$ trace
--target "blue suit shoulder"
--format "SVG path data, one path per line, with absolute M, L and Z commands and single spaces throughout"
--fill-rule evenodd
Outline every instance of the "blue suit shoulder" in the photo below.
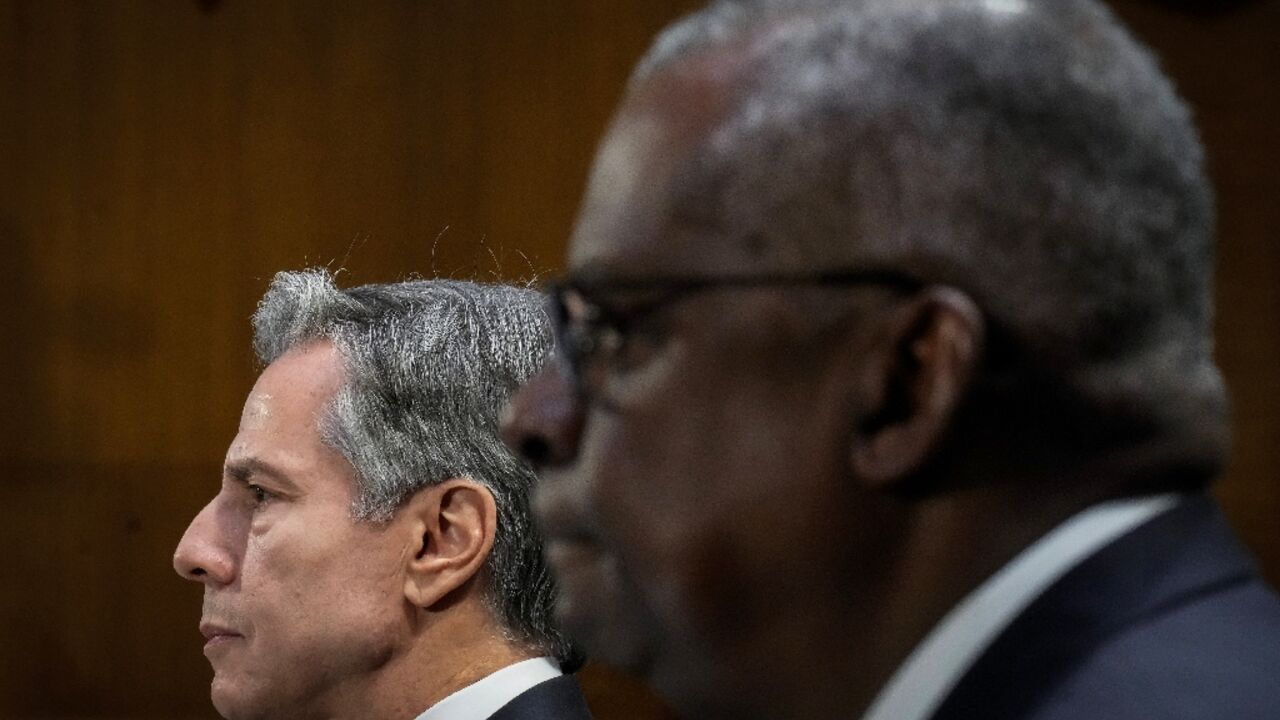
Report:
M 1086 717 L 1098 720 L 1145 718 L 1156 720 L 1188 720 L 1210 718 L 1257 720 L 1280 718 L 1280 600 L 1263 583 L 1254 581 L 1221 588 L 1129 627 L 1089 654 L 1046 698 L 1036 720 L 1063 720 Z
M 1261 579 L 1249 553 L 1241 546 L 1210 497 L 1196 495 L 1108 545 L 1063 576 L 1009 625 L 967 672 L 934 715 L 934 720 L 1025 720 L 1112 719 L 1177 720 L 1280 718 L 1280 599 Z
M 488 720 L 593 720 L 575 677 L 569 673 L 538 684 L 514 698 L 491 716 Z

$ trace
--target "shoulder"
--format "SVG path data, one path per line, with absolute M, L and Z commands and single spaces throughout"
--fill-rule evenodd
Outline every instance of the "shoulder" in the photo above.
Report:
M 1252 720 L 1275 718 L 1280 702 L 1280 600 L 1259 576 L 1251 559 L 1209 497 L 1191 498 L 1097 551 L 1063 576 L 1013 620 L 954 687 L 934 717 L 938 720 L 964 720 L 979 716 L 996 720 L 1131 720 L 1185 720 L 1209 718 Z
M 517 696 L 491 716 L 489 720 L 593 720 L 574 676 L 567 674 L 540 683 Z
M 1099 720 L 1141 717 L 1156 720 L 1177 720 L 1197 718 L 1230 718 L 1237 720 L 1273 718 L 1280 705 L 1280 599 L 1261 582 L 1256 580 L 1219 589 L 1160 612 L 1125 628 L 1093 651 L 1049 692 L 1034 717 L 1038 720 L 1063 720 L 1085 716 Z

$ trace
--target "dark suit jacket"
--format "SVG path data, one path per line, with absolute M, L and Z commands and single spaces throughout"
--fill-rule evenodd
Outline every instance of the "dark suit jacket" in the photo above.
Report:
M 518 695 L 492 715 L 488 720 L 593 720 L 573 675 L 566 674 L 543 682 Z
M 1259 720 L 1280 718 L 1280 598 L 1261 581 L 1249 555 L 1238 543 L 1212 499 L 1196 495 L 1117 540 L 1069 572 L 1017 617 L 958 683 L 934 716 L 934 720 L 1181 720 L 1202 719 Z

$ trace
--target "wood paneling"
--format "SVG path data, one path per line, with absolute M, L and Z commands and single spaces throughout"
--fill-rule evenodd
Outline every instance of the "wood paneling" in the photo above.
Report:
M 544 0 L 309 2 L 302 0 L 0 0 L 0 337 L 6 338 L 0 377 L 0 576 L 0 717 L 213 717 L 195 623 L 200 591 L 172 575 L 168 558 L 186 522 L 214 489 L 221 458 L 256 370 L 249 351 L 248 317 L 272 272 L 313 264 L 345 265 L 350 282 L 390 280 L 412 273 L 515 278 L 557 268 L 591 155 L 633 60 L 660 26 L 697 4 L 694 0 Z M 1272 527 L 1280 508 L 1280 333 L 1280 248 L 1269 236 L 1280 226 L 1278 112 L 1280 7 L 1259 1 L 1218 17 L 1189 16 L 1134 0 L 1122 3 L 1122 11 L 1158 49 L 1199 112 L 1221 197 L 1220 355 L 1236 396 L 1237 454 L 1219 494 L 1274 578 L 1280 580 L 1280 544 Z M 656 704 L 633 685 L 598 667 L 584 678 L 601 719 L 662 717 Z
M 1230 12 L 1211 12 L 1215 3 L 1201 3 L 1202 13 L 1171 12 L 1150 1 L 1130 0 L 1115 3 L 1120 14 L 1160 53 L 1165 67 L 1194 108 L 1208 152 L 1210 171 L 1218 193 L 1219 228 L 1217 290 L 1217 356 L 1233 395 L 1234 459 L 1216 491 L 1233 522 L 1257 554 L 1271 583 L 1280 585 L 1280 532 L 1276 531 L 1280 508 L 1280 243 L 1276 239 L 1280 221 L 1280 97 L 1280 1 L 1234 3 Z
M 474 277 L 525 277 L 557 266 L 591 156 L 628 71 L 655 31 L 693 2 L 554 0 L 318 2 L 275 0 L 92 2 L 0 1 L 0 331 L 7 340 L 0 386 L 0 539 L 4 542 L 0 616 L 0 717 L 214 717 L 208 701 L 208 669 L 196 629 L 200 589 L 173 576 L 169 556 L 187 521 L 214 491 L 222 456 L 255 373 L 247 320 L 273 272 L 313 264 L 345 265 L 350 282 L 395 280 L 411 272 Z M 657 704 L 637 688 L 601 668 L 583 676 L 604 717 L 661 717 Z

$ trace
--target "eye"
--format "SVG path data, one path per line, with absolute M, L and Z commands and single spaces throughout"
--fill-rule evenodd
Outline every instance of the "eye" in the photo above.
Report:
M 633 371 L 645 363 L 660 346 L 663 338 L 660 327 L 648 322 L 639 322 L 630 324 L 626 329 L 612 328 L 612 332 L 606 332 L 600 341 L 609 363 L 616 371 L 625 372 Z
M 257 484 L 249 483 L 246 487 L 252 498 L 255 506 L 262 506 L 275 497 L 271 492 Z
M 563 336 L 566 352 L 588 365 L 610 359 L 626 342 L 626 320 L 612 313 L 595 306 L 589 313 L 566 324 L 566 331 Z
M 584 324 L 575 337 L 576 351 L 588 364 L 599 364 L 610 365 L 616 362 L 629 343 L 631 332 L 630 324 L 626 319 L 613 315 L 598 318 L 588 324 Z
M 589 329 L 584 344 L 584 355 L 595 355 L 607 358 L 614 356 L 624 347 L 627 339 L 627 332 L 622 322 L 616 319 L 608 322 L 601 322 L 596 324 Z
M 580 291 L 566 292 L 561 299 L 562 332 L 560 338 L 584 388 L 593 388 L 607 393 L 605 386 L 629 382 L 632 376 L 643 369 L 664 345 L 667 338 L 667 319 L 662 311 L 674 296 L 669 292 L 655 295 L 653 291 L 645 289 L 615 292 L 606 300 L 595 298 L 589 300 Z
M 627 318 L 625 323 L 616 322 L 594 328 L 593 352 L 584 359 L 582 370 L 584 385 L 603 396 L 617 397 L 625 394 L 665 345 L 666 335 L 661 324 L 655 321 L 647 315 L 634 318 Z

